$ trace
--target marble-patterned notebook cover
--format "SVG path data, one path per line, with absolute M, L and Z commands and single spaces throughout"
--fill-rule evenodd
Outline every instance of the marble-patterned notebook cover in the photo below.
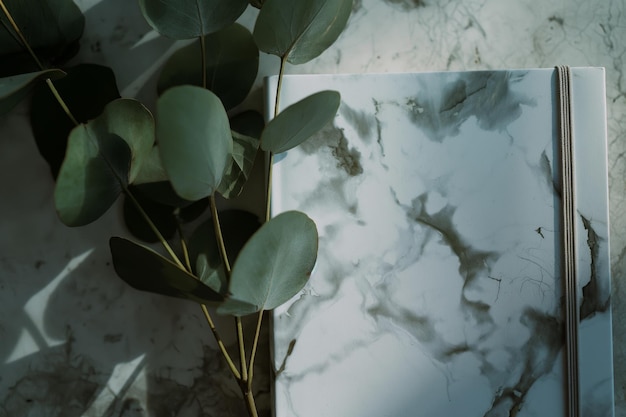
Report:
M 315 76 L 285 76 L 281 98 L 282 108 L 316 91 L 331 89 L 341 92 L 342 102 L 335 120 L 319 135 L 274 159 L 273 213 L 294 209 L 306 212 L 316 223 L 320 234 L 319 257 L 311 279 L 302 293 L 273 313 L 273 365 L 275 369 L 275 417 L 469 417 L 534 416 L 567 417 L 567 385 L 563 282 L 560 278 L 560 156 L 557 143 L 557 105 L 554 68 L 530 70 Z M 572 68 L 578 270 L 580 411 L 583 417 L 613 416 L 613 401 L 604 72 L 603 68 Z M 276 78 L 268 80 L 268 103 L 273 104 Z

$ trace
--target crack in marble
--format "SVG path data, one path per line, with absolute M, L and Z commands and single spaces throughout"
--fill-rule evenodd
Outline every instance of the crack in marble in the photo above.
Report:
M 591 224 L 591 221 L 584 216 L 580 215 L 584 227 L 587 233 L 587 245 L 590 255 L 590 274 L 589 281 L 582 289 L 583 298 L 580 307 L 580 321 L 593 317 L 597 313 L 606 312 L 610 306 L 610 296 L 602 300 L 602 295 L 598 287 L 598 273 L 597 268 L 599 252 L 599 241 L 601 237 L 597 235 Z
M 456 80 L 435 86 L 424 85 L 425 94 L 407 100 L 405 104 L 410 116 L 414 123 L 427 133 L 428 137 L 437 142 L 442 142 L 445 138 L 458 135 L 461 125 L 471 117 L 476 117 L 479 127 L 488 131 L 505 131 L 508 125 L 520 117 L 523 105 L 534 106 L 536 101 L 512 90 L 512 85 L 524 78 L 524 74 L 514 75 L 506 71 L 496 72 L 485 71 L 459 74 Z M 441 96 L 435 95 L 428 92 L 432 88 L 441 88 Z

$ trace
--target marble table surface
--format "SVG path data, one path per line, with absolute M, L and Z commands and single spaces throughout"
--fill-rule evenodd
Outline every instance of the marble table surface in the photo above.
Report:
M 26 123 L 27 107 L 21 106 L 11 115 L 0 118 L 0 276 L 0 417 L 27 416 L 195 416 L 200 415 L 245 416 L 236 388 L 220 358 L 199 309 L 193 304 L 136 291 L 114 276 L 108 250 L 108 236 L 127 234 L 120 222 L 119 207 L 108 212 L 101 220 L 87 227 L 71 229 L 60 224 L 52 205 L 53 184 L 45 163 L 40 159 Z M 559 65 L 606 67 L 608 119 L 610 229 L 616 417 L 626 417 L 626 235 L 622 232 L 626 226 L 626 88 L 624 74 L 626 50 L 626 5 L 623 0 L 561 0 L 549 2 L 536 0 L 355 0 L 348 26 L 336 44 L 310 64 L 287 68 L 287 73 L 339 73 L 394 72 L 553 67 Z M 141 17 L 137 3 L 124 0 L 78 0 L 88 20 L 79 59 L 113 67 L 123 96 L 139 98 L 150 106 L 155 96 L 153 88 L 159 66 L 178 45 L 153 35 Z M 246 103 L 253 107 L 262 105 L 261 79 L 278 71 L 278 59 L 263 56 L 256 90 Z M 270 415 L 269 375 L 261 370 L 257 375 L 258 400 L 262 415 Z M 240 20 L 250 27 L 256 12 L 251 7 Z M 266 336 L 258 355 L 269 358 Z M 233 344 L 233 335 L 226 335 L 226 344 Z

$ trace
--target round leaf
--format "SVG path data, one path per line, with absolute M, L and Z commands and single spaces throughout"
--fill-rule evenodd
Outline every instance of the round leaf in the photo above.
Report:
M 196 278 L 172 262 L 149 248 L 119 237 L 111 237 L 110 242 L 110 247 L 115 270 L 119 277 L 136 289 L 164 295 L 186 299 L 200 303 L 207 304 L 221 301 L 223 297 L 201 282 Z
M 151 114 L 141 103 L 136 100 L 130 99 L 117 99 L 108 104 L 101 115 L 93 121 L 93 129 L 112 133 L 124 139 L 130 147 L 132 157 L 129 181 L 132 183 L 137 176 L 142 166 L 143 162 L 149 158 L 155 139 L 155 130 L 154 121 Z
M 232 269 L 229 287 L 229 295 L 218 309 L 219 313 L 241 316 L 264 310 L 270 310 L 286 302 L 302 289 L 308 280 L 317 258 L 318 236 L 314 222 L 302 212 L 290 211 L 279 215 L 263 225 L 250 239 L 243 248 Z
M 85 20 L 80 10 L 72 0 L 4 0 L 4 3 L 32 49 L 45 67 L 53 67 L 58 66 L 68 60 L 78 51 L 80 38 L 83 32 Z M 38 68 L 32 58 L 19 42 L 16 42 L 12 28 L 10 34 L 8 30 L 0 30 L 0 77 L 20 73 L 36 71 Z M 0 12 L 0 20 L 3 26 L 9 29 L 10 25 L 4 13 Z
M 21 101 L 30 91 L 35 85 L 39 81 L 47 78 L 56 79 L 66 75 L 63 71 L 56 69 L 51 69 L 42 71 L 16 75 L 10 77 L 0 78 L 0 116 L 7 113 Z
M 340 94 L 335 91 L 322 91 L 309 96 L 285 109 L 267 124 L 261 135 L 261 149 L 277 153 L 286 151 L 300 144 L 320 130 L 335 117 L 340 104 Z
M 87 224 L 97 219 L 108 210 L 128 183 L 128 174 L 131 156 L 130 149 L 125 141 L 118 136 L 110 133 L 93 131 L 88 125 L 79 125 L 71 132 L 68 141 L 66 157 L 62 165 L 57 179 L 54 196 L 56 209 L 62 222 L 69 226 L 79 226 Z
M 256 21 L 253 36 L 260 50 L 280 57 L 293 64 L 305 63 L 318 56 L 336 40 L 344 28 L 352 9 L 352 0 L 267 0 L 263 4 Z
M 181 197 L 190 201 L 195 201 L 211 195 L 220 183 L 225 170 L 231 158 L 233 145 L 228 118 L 225 110 L 218 97 L 210 91 L 194 86 L 181 86 L 168 89 L 157 101 L 157 135 L 162 163 L 175 190 Z
M 145 18 L 152 27 L 164 36 L 175 39 L 189 39 L 215 32 L 234 22 L 243 12 L 248 4 L 248 0 L 139 0 L 140 7 Z
M 259 52 L 250 32 L 244 27 L 238 24 L 234 24 L 215 33 L 205 36 L 206 72 L 207 88 L 214 92 L 222 101 L 226 109 L 230 109 L 241 103 L 247 96 L 255 80 L 257 74 L 259 61 Z M 181 85 L 193 85 L 202 86 L 202 62 L 200 50 L 200 42 L 197 41 L 176 51 L 165 64 L 159 78 L 157 88 L 160 93 L 171 87 Z

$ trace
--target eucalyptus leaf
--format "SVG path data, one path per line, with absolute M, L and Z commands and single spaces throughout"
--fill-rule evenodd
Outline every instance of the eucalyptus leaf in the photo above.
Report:
M 110 102 L 99 117 L 72 130 L 69 136 L 67 153 L 59 174 L 55 191 L 55 203 L 61 219 L 65 224 L 72 226 L 87 224 L 101 216 L 113 203 L 130 182 L 133 169 L 137 172 L 143 160 L 150 151 L 154 140 L 154 124 L 151 114 L 137 100 L 127 99 L 120 99 Z M 120 145 L 119 140 L 124 142 L 125 146 Z
M 233 150 L 233 143 L 227 114 L 220 100 L 214 93 L 196 86 L 178 86 L 168 90 L 157 100 L 157 135 L 162 163 L 174 188 L 179 196 L 190 201 L 195 201 L 213 194 L 220 183 L 231 157 Z
M 0 78 L 0 116 L 7 113 L 21 101 L 34 87 L 38 82 L 46 78 L 55 79 L 63 77 L 66 74 L 62 71 L 57 69 L 50 69 L 42 71 L 23 74 L 2 78 Z
M 326 126 L 335 116 L 340 104 L 340 96 L 338 92 L 328 90 L 319 92 L 307 97 L 283 110 L 267 124 L 261 135 L 261 148 L 266 151 L 277 153 L 286 151 L 300 144 Z
M 220 302 L 223 297 L 201 282 L 195 277 L 179 267 L 174 263 L 151 249 L 120 237 L 112 237 L 109 242 L 115 270 L 119 277 L 136 289 L 173 297 L 181 298 L 204 304 Z
M 101 115 L 96 118 L 92 124 L 94 130 L 110 132 L 124 139 L 130 147 L 132 157 L 129 178 L 131 184 L 137 176 L 142 167 L 143 162 L 149 158 L 155 139 L 155 127 L 153 118 L 151 114 L 139 101 L 132 99 L 117 99 L 106 105 Z
M 67 76 L 54 81 L 54 85 L 76 119 L 80 122 L 85 122 L 96 117 L 101 114 L 106 104 L 120 97 L 113 72 L 109 67 L 92 64 L 80 64 L 66 70 Z M 41 83 L 34 88 L 31 104 L 30 120 L 33 133 L 39 152 L 49 164 L 53 177 L 56 177 L 66 153 L 67 138 L 70 132 L 75 126 L 71 119 L 67 116 L 46 84 Z
M 145 18 L 153 28 L 164 36 L 174 39 L 188 39 L 205 35 L 215 32 L 235 22 L 247 6 L 248 0 L 139 0 L 139 4 Z
M 270 310 L 284 303 L 293 297 L 304 287 L 310 276 L 317 258 L 318 236 L 314 222 L 302 212 L 289 211 L 280 214 L 263 225 L 249 240 L 241 251 L 232 269 L 228 296 L 218 309 L 219 313 L 241 316 L 264 310 Z
M 221 294 L 226 294 L 228 284 L 226 275 L 219 251 L 216 239 L 213 219 L 210 218 L 197 227 L 189 240 L 189 254 L 194 266 L 195 273 L 202 282 Z M 231 262 L 235 260 L 246 242 L 260 226 L 258 219 L 254 214 L 241 210 L 225 210 L 219 214 L 220 225 L 225 242 L 226 251 Z
M 230 109 L 241 103 L 247 96 L 255 80 L 257 74 L 259 61 L 259 52 L 250 32 L 244 27 L 238 24 L 233 24 L 217 32 L 205 36 L 206 72 L 207 88 L 214 92 L 222 101 L 226 109 Z M 178 50 L 171 56 L 165 64 L 160 75 L 157 86 L 159 94 L 171 87 L 181 85 L 193 85 L 202 86 L 202 62 L 200 40 Z
M 344 28 L 352 9 L 352 0 L 266 0 L 263 4 L 256 21 L 253 33 L 254 38 L 260 50 L 280 57 L 293 64 L 299 64 L 307 62 L 318 56 L 336 40 Z
M 58 67 L 74 55 L 78 50 L 85 23 L 84 17 L 80 10 L 72 0 L 4 0 L 5 5 L 25 38 L 44 67 Z M 24 47 L 18 42 L 14 31 L 5 15 L 0 10 L 0 21 L 7 30 L 0 30 L 0 77 L 20 73 L 38 71 L 38 67 Z
M 152 183 L 168 181 L 168 178 L 162 163 L 159 150 L 157 145 L 154 145 L 146 155 L 139 171 L 132 184 L 138 185 L 146 183 Z
M 69 226 L 79 226 L 87 224 L 97 219 L 107 211 L 128 183 L 128 174 L 130 167 L 131 153 L 128 144 L 121 138 L 114 134 L 106 132 L 96 132 L 88 125 L 78 125 L 70 134 L 68 140 L 67 153 L 57 179 L 54 195 L 55 206 L 62 222 Z
M 233 141 L 233 150 L 231 162 L 227 167 L 221 182 L 217 190 L 224 198 L 230 199 L 239 196 L 249 177 L 252 170 L 259 146 L 259 140 L 233 131 L 232 133 Z

